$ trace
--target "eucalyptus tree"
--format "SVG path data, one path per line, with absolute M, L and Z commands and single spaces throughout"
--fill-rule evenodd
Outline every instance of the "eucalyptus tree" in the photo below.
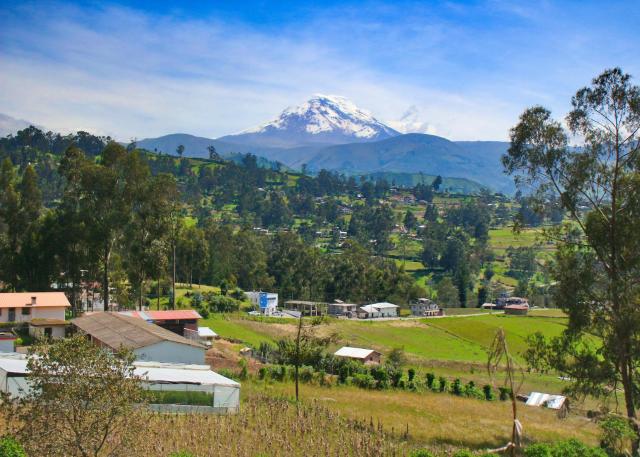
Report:
M 545 108 L 538 106 L 527 109 L 511 132 L 511 147 L 502 160 L 507 173 L 515 175 L 517 182 L 530 186 L 539 205 L 556 196 L 570 217 L 570 222 L 549 234 L 558 242 L 554 271 L 557 282 L 555 297 L 557 304 L 569 314 L 569 325 L 563 336 L 550 342 L 553 350 L 546 353 L 547 364 L 570 375 L 574 381 L 574 392 L 601 395 L 616 391 L 616 386 L 622 386 L 626 414 L 638 434 L 639 429 L 636 412 L 640 398 L 640 258 L 640 137 L 640 89 L 632 84 L 631 77 L 618 68 L 605 71 L 593 80 L 591 85 L 578 90 L 571 101 L 572 109 L 566 118 L 567 131 Z M 603 343 L 599 347 L 589 343 L 590 334 L 598 336 Z M 579 147 L 570 146 L 571 137 L 580 142 Z M 638 453 L 638 438 L 634 443 L 634 454 Z

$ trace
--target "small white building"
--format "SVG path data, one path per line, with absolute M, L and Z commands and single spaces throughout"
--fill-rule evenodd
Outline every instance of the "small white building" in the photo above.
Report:
M 277 310 L 278 302 L 278 293 L 273 293 L 258 291 L 251 291 L 245 293 L 245 294 L 252 304 L 258 308 L 261 314 L 268 316 L 272 315 Z
M 19 293 L 0 293 L 0 322 L 29 322 L 33 319 L 54 319 L 60 321 L 65 321 L 65 312 L 71 306 L 67 298 L 63 292 L 23 292 Z
M 85 334 L 98 346 L 107 348 L 115 351 L 122 347 L 129 348 L 134 354 L 137 361 L 150 361 L 170 363 L 204 364 L 206 347 L 199 342 L 188 339 L 162 327 L 145 321 L 141 319 L 112 312 L 97 312 L 80 317 L 71 321 L 76 328 Z
M 398 317 L 398 312 L 399 306 L 386 302 L 381 302 L 360 307 L 358 313 L 358 317 L 363 318 L 371 318 L 394 317 Z
M 150 402 L 153 409 L 161 411 L 192 411 L 226 413 L 233 413 L 238 411 L 240 398 L 240 384 L 219 374 L 214 372 L 206 365 L 175 364 L 137 361 L 134 365 L 134 376 L 141 377 L 144 387 L 153 393 Z M 10 353 L 0 355 L 0 391 L 7 393 L 14 397 L 21 397 L 29 390 L 28 381 L 27 356 L 23 354 Z
M 379 352 L 372 349 L 359 348 L 344 346 L 334 353 L 334 356 L 339 357 L 347 358 L 360 361 L 366 364 L 375 364 L 380 363 L 381 354 Z

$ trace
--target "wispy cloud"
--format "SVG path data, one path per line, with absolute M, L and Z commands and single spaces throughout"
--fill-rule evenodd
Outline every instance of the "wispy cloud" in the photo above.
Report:
M 640 73 L 635 53 L 639 39 L 621 27 L 605 47 L 590 24 L 598 18 L 582 10 L 579 23 L 571 23 L 570 12 L 549 3 L 542 14 L 521 3 L 491 1 L 471 4 L 374 3 L 305 10 L 303 14 L 269 25 L 208 11 L 199 16 L 136 9 L 114 5 L 71 6 L 59 3 L 30 3 L 13 5 L 0 11 L 0 111 L 59 130 L 84 129 L 124 139 L 182 132 L 213 136 L 236 132 L 274 117 L 280 110 L 317 92 L 343 94 L 384 121 L 457 139 L 504 139 L 523 107 L 540 102 L 562 111 L 571 93 L 605 66 L 622 65 L 628 71 Z

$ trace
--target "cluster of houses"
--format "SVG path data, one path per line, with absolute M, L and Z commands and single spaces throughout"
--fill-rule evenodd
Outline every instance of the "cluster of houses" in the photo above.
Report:
M 194 391 L 209 393 L 212 404 L 203 405 L 173 404 L 151 406 L 161 410 L 182 411 L 195 409 L 214 412 L 234 412 L 238 410 L 240 384 L 216 373 L 205 362 L 205 353 L 217 334 L 205 327 L 198 327 L 199 314 L 193 310 L 108 312 L 90 312 L 69 321 L 64 318 L 71 305 L 63 292 L 39 292 L 35 293 L 0 293 L 0 322 L 11 322 L 27 326 L 32 337 L 63 338 L 72 333 L 80 333 L 97 346 L 112 351 L 127 347 L 134 355 L 135 376 L 140 376 L 147 389 L 157 391 L 187 392 Z M 28 390 L 27 355 L 15 352 L 16 335 L 9 332 L 0 333 L 0 391 L 19 396 Z

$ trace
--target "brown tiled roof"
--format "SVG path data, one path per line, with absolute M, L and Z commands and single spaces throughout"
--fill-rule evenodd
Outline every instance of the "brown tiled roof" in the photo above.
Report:
M 29 306 L 30 307 L 69 307 L 71 306 L 66 296 L 63 292 L 21 292 L 17 293 L 0 293 L 0 308 L 20 308 Z M 36 304 L 32 306 L 32 297 L 36 297 Z
M 111 312 L 101 312 L 89 314 L 72 320 L 72 324 L 82 331 L 115 350 L 124 347 L 131 349 L 136 349 L 148 346 L 164 341 L 168 341 L 200 348 L 204 348 L 204 346 L 154 324 L 148 323 L 141 319 Z

